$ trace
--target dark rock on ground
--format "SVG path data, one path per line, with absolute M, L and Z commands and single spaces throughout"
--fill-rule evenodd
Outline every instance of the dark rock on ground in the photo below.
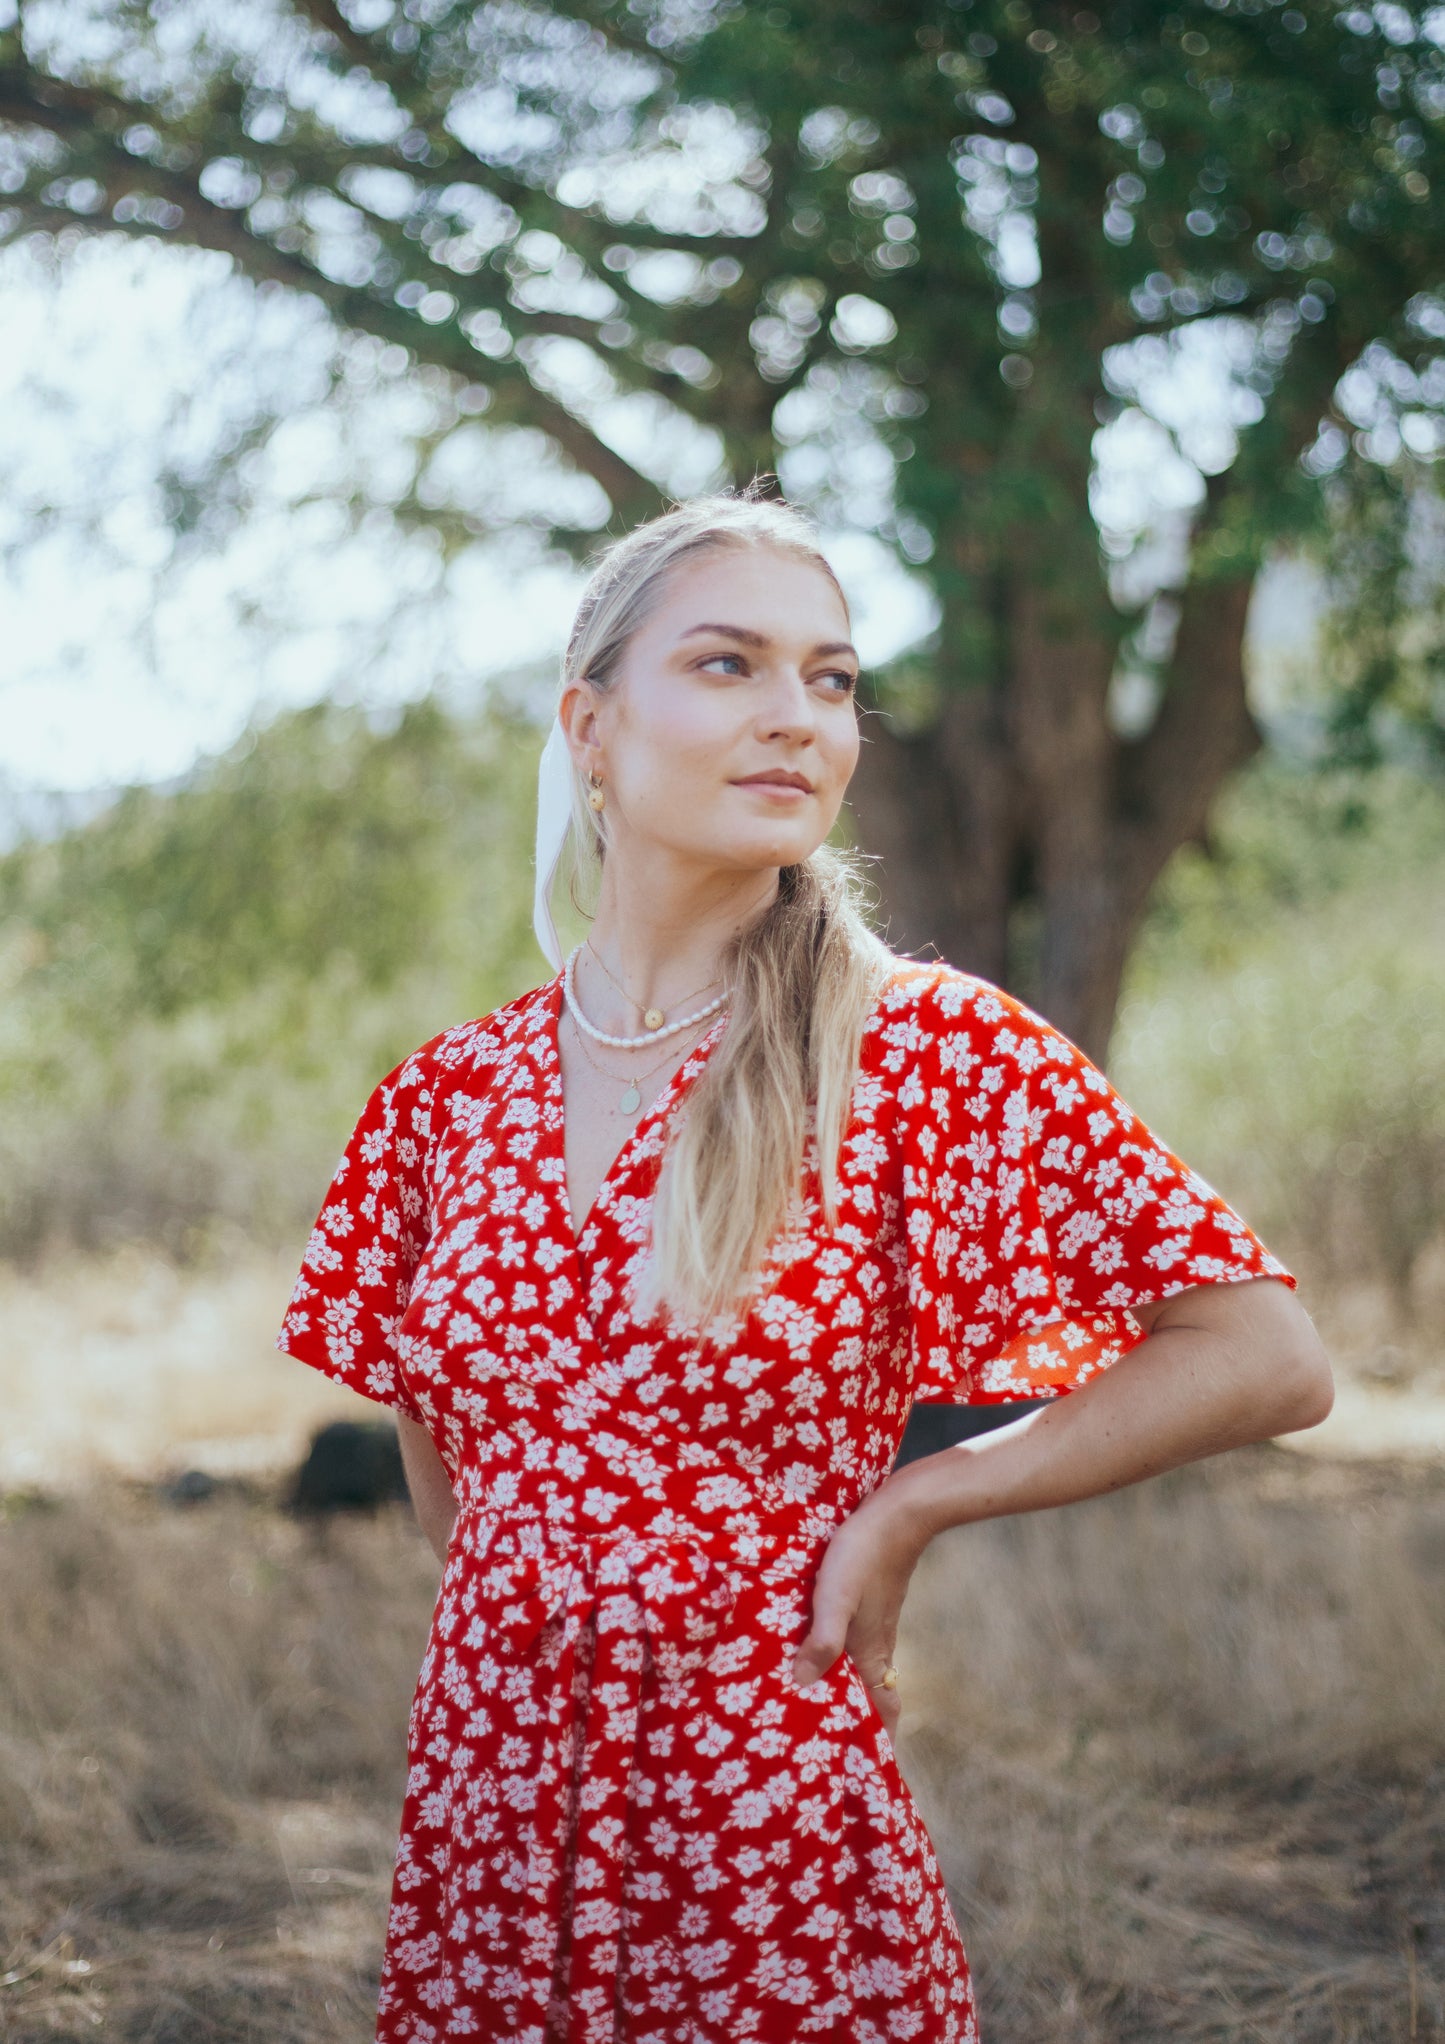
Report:
M 388 1422 L 337 1421 L 320 1428 L 313 1437 L 307 1455 L 293 1476 L 287 1496 L 288 1507 L 299 1513 L 316 1515 L 342 1511 L 374 1510 L 383 1505 L 409 1499 L 396 1429 Z

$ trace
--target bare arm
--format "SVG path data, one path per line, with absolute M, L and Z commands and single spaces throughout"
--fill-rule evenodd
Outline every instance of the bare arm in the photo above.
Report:
M 398 1413 L 396 1424 L 406 1477 L 418 1523 L 440 1562 L 444 1563 L 457 1507 L 449 1478 L 432 1436 L 426 1427 Z
M 811 1632 L 797 1653 L 794 1672 L 801 1684 L 814 1680 L 846 1649 L 872 1686 L 890 1661 L 907 1581 L 929 1541 L 947 1527 L 1080 1501 L 1230 1448 L 1315 1425 L 1328 1414 L 1334 1397 L 1330 1366 L 1310 1319 L 1289 1288 L 1273 1278 L 1200 1286 L 1135 1310 L 1148 1335 L 1124 1358 L 1079 1389 L 992 1432 L 894 1470 L 835 1533 L 818 1572 Z M 872 1688 L 891 1734 L 899 1711 L 894 1692 Z
M 1312 1426 L 1326 1417 L 1334 1400 L 1330 1367 L 1312 1323 L 1293 1293 L 1276 1279 L 1201 1286 L 1137 1309 L 1149 1338 L 1084 1387 L 993 1432 L 912 1464 L 887 1480 L 928 1537 L 954 1524 L 1075 1502 L 1238 1446 Z

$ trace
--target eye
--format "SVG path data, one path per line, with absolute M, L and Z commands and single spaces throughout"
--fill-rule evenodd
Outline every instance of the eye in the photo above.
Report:
M 835 692 L 840 695 L 852 695 L 858 684 L 858 678 L 851 670 L 831 670 L 821 678 L 826 681 L 838 684 Z
M 717 661 L 734 662 L 736 671 L 745 671 L 746 664 L 742 655 L 734 652 L 722 652 L 708 656 L 698 663 L 700 667 L 704 669 L 712 667 Z

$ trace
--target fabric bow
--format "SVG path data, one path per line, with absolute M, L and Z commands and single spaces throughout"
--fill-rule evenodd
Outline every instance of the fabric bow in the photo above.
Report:
M 535 1777 L 537 1793 L 526 1883 L 530 1932 L 521 1949 L 494 1959 L 495 1968 L 522 1994 L 534 2024 L 519 2013 L 517 2034 L 555 2044 L 614 2044 L 618 2036 L 617 1985 L 621 1966 L 626 1872 L 633 1824 L 632 1792 L 644 1670 L 649 1659 L 664 1686 L 684 1680 L 704 1667 L 739 1593 L 740 1569 L 695 1539 L 627 1534 L 577 1539 L 556 1546 L 535 1526 L 502 1534 L 501 1521 L 475 1522 L 466 1531 L 490 1627 L 520 1657 L 533 1657 L 552 1671 L 544 1689 L 547 1732 Z M 542 1634 L 557 1618 L 563 1620 L 554 1642 L 538 1654 Z
M 520 1655 L 530 1653 L 548 1623 L 561 1616 L 570 1635 L 596 1617 L 600 1633 L 645 1641 L 659 1676 L 666 1684 L 683 1680 L 703 1668 L 736 1600 L 740 1582 L 739 1572 L 694 1539 L 683 1537 L 660 1539 L 624 1535 L 583 1540 L 566 1552 L 525 1551 L 489 1558 L 485 1587 L 496 1600 L 489 1615 Z

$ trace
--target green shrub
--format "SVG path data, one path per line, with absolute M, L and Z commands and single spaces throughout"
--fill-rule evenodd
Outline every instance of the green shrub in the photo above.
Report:
M 1445 803 L 1438 788 L 1399 776 L 1342 787 L 1309 782 L 1267 764 L 1238 788 L 1223 816 L 1215 855 L 1185 854 L 1170 872 L 1135 960 L 1115 1039 L 1112 1073 L 1128 1097 L 1170 1144 L 1220 1187 L 1288 1260 L 1304 1260 L 1317 1278 L 1382 1281 L 1405 1307 L 1423 1252 L 1445 1232 Z
M 16 1257 L 60 1240 L 94 1248 L 139 1235 L 192 1255 L 230 1226 L 266 1241 L 306 1225 L 367 1091 L 407 1052 L 443 1028 L 498 1005 L 546 971 L 530 933 L 530 843 L 537 736 L 501 711 L 466 724 L 424 702 L 382 733 L 358 712 L 327 706 L 280 719 L 169 793 L 134 790 L 89 826 L 0 860 L 0 986 L 0 1251 Z
M 0 861 L 0 1254 L 26 1256 L 55 1241 L 97 1248 L 140 1237 L 193 1257 L 239 1232 L 260 1243 L 285 1242 L 306 1226 L 366 1093 L 410 1049 L 445 1027 L 496 1006 L 546 974 L 529 927 L 536 729 L 502 708 L 465 720 L 424 702 L 381 732 L 356 711 L 324 706 L 280 719 L 169 793 L 135 790 L 89 826 Z M 1132 964 L 1110 1068 L 1123 1090 L 1172 1145 L 1234 1201 L 1289 1262 L 1308 1261 L 1312 1276 L 1384 1283 L 1404 1302 L 1428 1245 L 1445 1235 L 1445 800 L 1439 786 L 1401 774 L 1328 781 L 1266 759 L 1236 783 L 1209 848 L 1182 852 L 1164 878 Z

